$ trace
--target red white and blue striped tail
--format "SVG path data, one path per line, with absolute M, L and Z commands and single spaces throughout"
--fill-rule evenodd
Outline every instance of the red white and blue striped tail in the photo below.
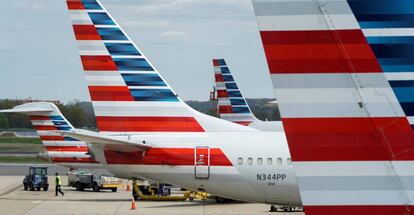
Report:
M 217 96 L 217 105 L 219 117 L 222 119 L 243 125 L 247 126 L 253 122 L 255 118 L 251 110 L 241 92 L 233 76 L 224 59 L 213 59 L 213 63 L 215 80 L 215 85 Z
M 249 129 L 202 114 L 192 109 L 182 101 L 138 48 L 105 9 L 99 1 L 93 0 L 66 0 L 72 22 L 75 36 L 79 49 L 81 60 L 85 74 L 98 126 L 100 132 L 117 133 L 156 132 L 193 132 L 216 131 L 243 131 Z
M 42 141 L 46 154 L 50 161 L 58 163 L 83 164 L 93 164 L 98 163 L 92 159 L 90 154 L 88 154 L 87 143 L 68 137 L 64 137 L 55 131 L 73 131 L 74 127 L 67 121 L 55 104 L 46 102 L 35 102 L 33 103 L 29 103 L 17 106 L 12 109 L 4 110 L 0 110 L 0 113 L 22 113 L 28 115 L 33 126 Z
M 303 204 L 307 215 L 320 214 L 414 214 L 414 143 L 413 132 L 410 124 L 414 99 L 413 73 L 414 69 L 413 47 L 414 41 L 414 5 L 412 1 L 400 0 L 383 0 L 379 1 L 359 0 L 333 0 L 329 1 L 313 0 L 253 0 L 254 7 L 275 93 L 277 98 L 293 162 Z

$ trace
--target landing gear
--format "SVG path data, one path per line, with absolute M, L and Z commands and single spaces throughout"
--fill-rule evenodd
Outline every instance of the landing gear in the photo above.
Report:
M 269 212 L 277 212 L 278 211 L 276 206 L 275 205 L 271 205 Z

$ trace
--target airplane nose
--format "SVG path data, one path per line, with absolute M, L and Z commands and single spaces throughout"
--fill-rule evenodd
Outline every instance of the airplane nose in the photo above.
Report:
M 41 160 L 49 162 L 51 161 L 49 156 L 47 152 L 48 151 L 42 151 L 44 152 L 40 152 L 37 154 L 37 158 L 41 159 Z

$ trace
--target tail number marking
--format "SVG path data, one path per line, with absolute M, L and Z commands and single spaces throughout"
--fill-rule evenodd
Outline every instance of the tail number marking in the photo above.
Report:
M 287 174 L 257 174 L 257 181 L 274 181 L 285 180 L 287 176 L 285 175 Z

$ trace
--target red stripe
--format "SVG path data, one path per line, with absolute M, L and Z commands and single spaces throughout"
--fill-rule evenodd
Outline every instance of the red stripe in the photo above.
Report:
M 87 146 L 78 146 L 80 147 L 74 146 L 45 146 L 46 150 L 49 151 L 57 151 L 74 152 L 88 152 L 88 150 Z
M 83 5 L 80 0 L 67 0 L 67 5 L 69 10 L 80 10 L 85 9 Z
M 262 40 L 263 44 L 269 45 L 274 44 L 337 44 L 339 41 L 344 44 L 362 44 L 366 43 L 366 39 L 361 30 L 357 29 L 352 30 L 307 30 L 299 31 L 301 30 L 289 31 L 261 31 L 260 33 Z
M 101 40 L 101 38 L 96 29 L 94 25 L 73 25 L 74 35 L 75 33 L 76 40 Z
M 92 101 L 134 101 L 134 99 L 131 94 L 127 86 L 90 86 L 88 87 L 90 95 Z
M 218 60 L 217 59 L 213 59 L 213 66 L 219 66 Z
M 43 141 L 64 141 L 64 137 L 62 136 L 40 136 L 40 139 Z
M 67 157 L 51 157 L 51 161 L 53 162 L 62 163 L 98 163 L 98 162 L 89 157 L 90 158 L 85 158 Z
M 350 206 L 305 206 L 306 215 L 323 215 L 327 214 L 332 215 L 387 215 L 414 215 L 414 206 L 410 205 L 404 206 L 406 205 L 352 205 Z
M 106 160 L 108 164 L 124 164 L 147 165 L 179 165 L 194 166 L 195 163 L 194 148 L 151 148 L 145 152 L 145 155 L 143 156 L 142 152 L 118 152 L 111 150 L 104 150 L 105 154 Z M 231 162 L 228 159 L 221 149 L 217 148 L 210 148 L 210 166 L 232 166 Z
M 58 129 L 54 126 L 44 125 L 36 125 L 34 126 L 33 126 L 35 130 L 40 131 L 55 130 L 56 130 Z
M 228 94 L 227 90 L 217 90 L 217 98 L 228 98 Z
M 299 59 L 293 60 L 276 60 L 268 59 L 268 63 L 269 69 L 271 74 L 280 74 L 303 73 L 367 73 L 380 72 L 382 71 L 378 64 L 377 60 L 373 59 L 353 59 L 347 60 L 343 59 L 323 60 L 314 59 L 314 60 Z
M 345 73 L 354 72 L 361 73 L 382 72 L 381 68 L 374 55 L 361 30 L 327 30 L 323 31 L 262 31 L 261 35 L 264 46 L 269 68 L 272 74 L 307 73 Z
M 248 125 L 252 123 L 252 121 L 242 121 L 236 122 L 238 121 L 232 121 L 235 123 L 245 126 L 250 126 Z
M 117 67 L 115 63 L 113 61 L 111 56 L 81 56 L 81 60 L 85 71 L 117 71 Z
M 215 82 L 224 82 L 224 78 L 223 78 L 222 74 L 215 74 Z
M 338 48 L 338 44 L 314 44 L 284 45 L 286 44 L 281 45 L 266 45 L 266 49 L 267 59 L 274 60 L 290 60 L 294 59 L 307 60 L 318 60 L 323 59 L 327 60 L 332 59 L 344 59 L 344 54 Z M 370 47 L 364 44 L 345 44 L 341 46 L 346 52 L 346 57 L 352 59 L 376 59 Z
M 125 132 L 204 132 L 203 128 L 199 124 L 193 117 L 110 117 L 98 116 L 96 118 L 99 130 L 102 131 Z
M 223 114 L 224 112 L 224 114 L 231 113 L 232 113 L 232 106 L 219 106 L 219 113 Z
M 373 161 L 396 160 L 414 160 L 414 142 L 413 133 L 405 117 L 380 117 L 376 118 L 286 118 L 282 119 L 286 134 L 293 161 Z M 381 130 L 376 130 L 376 128 L 381 128 Z
M 45 121 L 46 120 L 50 120 L 49 116 L 29 116 L 30 120 L 41 120 Z

